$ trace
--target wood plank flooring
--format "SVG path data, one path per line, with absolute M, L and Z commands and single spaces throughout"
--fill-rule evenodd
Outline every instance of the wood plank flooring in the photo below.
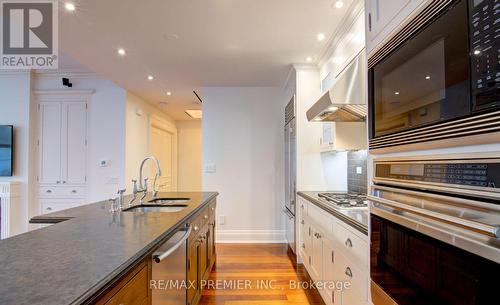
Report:
M 288 255 L 286 244 L 217 244 L 217 261 L 203 292 L 200 305 L 308 305 L 324 305 L 319 293 L 313 289 L 294 289 L 290 286 L 290 282 L 309 281 L 309 277 L 303 267 L 295 267 Z

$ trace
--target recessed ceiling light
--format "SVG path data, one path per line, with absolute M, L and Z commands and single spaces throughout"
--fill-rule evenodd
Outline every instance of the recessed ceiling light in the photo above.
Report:
M 75 11 L 76 8 L 74 4 L 70 2 L 66 2 L 65 5 L 65 9 L 68 11 Z
M 125 49 L 121 48 L 120 47 L 117 51 L 117 53 L 121 56 L 125 56 L 126 54 L 126 53 Z
M 171 96 L 173 94 L 169 91 L 168 90 L 166 94 L 169 96 Z
M 317 40 L 320 41 L 326 40 L 325 39 L 326 37 L 324 33 L 319 33 L 317 36 Z
M 338 1 L 335 1 L 335 7 L 338 8 L 342 8 L 344 6 L 344 2 L 340 0 L 336 0 Z
M 307 63 L 308 62 L 312 62 L 313 60 L 313 58 L 309 56 L 307 57 L 306 58 Z
M 154 76 L 150 75 L 146 78 L 151 81 L 154 80 Z
M 396 95 L 399 95 L 400 93 L 401 92 L 397 91 L 393 93 Z
M 184 112 L 192 118 L 197 119 L 201 119 L 202 117 L 202 110 L 192 109 L 184 110 L 186 111 Z
M 426 80 L 430 80 L 432 78 L 428 75 L 426 76 L 425 77 Z

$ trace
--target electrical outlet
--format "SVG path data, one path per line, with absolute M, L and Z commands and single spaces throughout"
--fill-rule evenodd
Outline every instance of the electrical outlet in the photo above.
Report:
M 224 225 L 225 224 L 226 216 L 224 215 L 220 215 L 219 218 L 218 224 L 220 225 Z
M 356 173 L 358 174 L 362 174 L 363 170 L 362 167 L 356 167 Z

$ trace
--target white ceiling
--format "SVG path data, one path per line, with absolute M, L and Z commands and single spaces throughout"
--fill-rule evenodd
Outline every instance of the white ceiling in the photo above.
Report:
M 345 0 L 344 8 L 338 9 L 333 6 L 335 0 L 107 0 L 75 0 L 77 11 L 70 13 L 61 8 L 60 21 L 60 47 L 62 51 L 96 72 L 108 78 L 151 103 L 167 102 L 167 106 L 162 106 L 175 120 L 189 120 L 184 109 L 197 109 L 201 107 L 192 91 L 204 86 L 283 86 L 292 63 L 303 63 L 308 55 L 317 60 L 326 48 L 328 41 L 351 5 L 352 0 Z M 116 50 L 122 46 L 128 54 L 124 57 L 119 57 Z M 325 41 L 319 42 L 315 36 L 322 31 L 326 36 Z M 156 78 L 152 81 L 146 79 L 150 74 Z M 173 96 L 167 96 L 166 91 L 171 91 Z

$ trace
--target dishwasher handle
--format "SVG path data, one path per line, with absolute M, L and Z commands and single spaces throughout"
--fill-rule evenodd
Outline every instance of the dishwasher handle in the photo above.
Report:
M 160 263 L 162 260 L 166 258 L 174 252 L 188 239 L 190 235 L 192 230 L 192 226 L 190 226 L 186 229 L 181 231 L 185 231 L 185 233 L 181 239 L 180 238 L 179 242 L 174 245 L 166 251 L 160 254 L 155 254 L 153 255 L 153 259 L 156 263 Z

